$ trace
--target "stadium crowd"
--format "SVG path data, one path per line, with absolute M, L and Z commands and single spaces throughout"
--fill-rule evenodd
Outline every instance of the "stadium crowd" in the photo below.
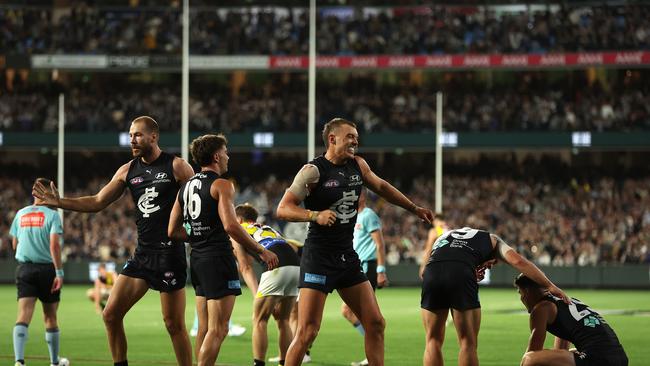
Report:
M 555 4 L 524 11 L 519 8 L 497 7 L 457 7 L 451 6 L 415 7 L 324 7 L 319 10 L 317 22 L 317 45 L 319 54 L 340 55 L 390 54 L 481 53 L 531 53 L 650 49 L 650 6 L 642 3 L 624 4 L 605 4 L 598 6 L 566 6 Z M 94 2 L 81 2 L 73 8 L 30 8 L 0 7 L 0 53 L 181 54 L 181 18 L 178 5 L 142 8 L 97 6 Z M 277 6 L 227 8 L 197 7 L 191 14 L 191 53 L 200 54 L 308 54 L 308 17 L 305 8 Z
M 604 176 L 589 180 L 572 178 L 567 174 L 553 180 L 533 176 L 481 174 L 477 176 L 475 170 L 473 174 L 452 174 L 444 180 L 444 208 L 446 221 L 451 227 L 470 226 L 497 232 L 520 252 L 541 265 L 565 266 L 570 265 L 588 266 L 603 263 L 650 263 L 650 178 L 646 177 L 620 179 Z M 123 197 L 108 209 L 96 214 L 66 212 L 63 254 L 67 260 L 91 258 L 105 260 L 125 260 L 135 248 L 136 234 L 133 217 L 132 199 Z M 376 209 L 384 224 L 383 230 L 387 247 L 387 262 L 392 265 L 402 262 L 418 262 L 428 229 L 414 217 L 403 215 L 401 209 L 371 199 L 371 205 Z M 274 177 L 246 184 L 239 182 L 237 203 L 249 202 L 257 207 L 266 222 L 283 228 L 285 224 L 274 219 L 274 211 L 289 180 Z M 10 224 L 17 209 L 29 204 L 31 181 L 2 177 L 0 181 L 0 210 L 4 213 L 0 221 L 0 257 L 12 257 L 8 233 Z M 430 178 L 421 177 L 414 180 L 408 193 L 417 203 L 433 205 L 433 183 Z M 67 195 L 74 196 L 95 192 L 107 179 L 75 180 Z M 553 165 L 546 167 L 560 174 L 561 168 Z
M 583 80 L 549 82 L 542 73 L 520 73 L 514 82 L 488 85 L 472 80 L 472 73 L 466 74 L 468 80 L 451 81 L 441 86 L 446 93 L 444 113 L 445 129 L 451 131 L 628 131 L 650 129 L 650 74 L 641 71 L 637 79 L 623 77 L 602 83 Z M 307 82 L 304 74 L 271 74 L 266 80 L 245 82 L 233 89 L 227 83 L 192 84 L 189 106 L 191 129 L 199 132 L 219 130 L 226 133 L 268 131 L 282 132 L 307 131 Z M 349 74 L 343 81 L 319 81 L 317 92 L 317 120 L 322 124 L 334 116 L 342 116 L 357 121 L 361 132 L 429 132 L 435 130 L 435 92 L 440 86 L 432 82 L 413 83 L 406 80 L 391 83 L 381 82 L 381 75 Z M 115 80 L 110 83 L 76 83 L 66 88 L 66 129 L 80 132 L 125 131 L 128 127 L 128 116 L 151 113 L 165 132 L 179 131 L 181 115 L 180 91 L 171 84 L 128 83 Z M 61 88 L 38 85 L 28 85 L 13 92 L 0 94 L 0 131 L 56 131 L 58 115 L 56 97 Z

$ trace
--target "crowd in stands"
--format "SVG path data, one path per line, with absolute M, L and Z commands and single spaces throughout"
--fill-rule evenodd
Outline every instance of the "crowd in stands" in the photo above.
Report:
M 524 74 L 512 83 L 487 86 L 475 81 L 449 82 L 441 87 L 445 91 L 444 128 L 449 131 L 627 131 L 650 129 L 650 74 L 641 71 L 642 76 L 634 81 L 622 78 L 605 82 L 583 80 L 548 82 L 543 74 Z M 189 100 L 190 128 L 195 131 L 254 132 L 262 131 L 291 132 L 307 130 L 307 82 L 304 74 L 272 74 L 263 82 L 244 82 L 237 90 L 221 83 L 193 84 Z M 435 130 L 437 84 L 426 82 L 417 84 L 407 81 L 388 83 L 380 81 L 381 75 L 352 74 L 339 83 L 323 78 L 317 87 L 317 122 L 321 125 L 334 116 L 342 116 L 357 122 L 361 133 L 378 132 L 430 132 Z M 79 132 L 126 131 L 130 120 L 136 115 L 151 114 L 165 132 L 179 131 L 181 115 L 180 89 L 170 84 L 122 83 L 114 82 L 72 85 L 66 92 L 66 129 Z M 58 116 L 56 95 L 50 95 L 38 84 L 23 90 L 0 95 L 0 131 L 56 131 Z
M 572 265 L 588 266 L 604 263 L 650 263 L 650 178 L 646 176 L 622 178 L 603 175 L 592 179 L 571 178 L 572 170 L 562 170 L 561 165 L 550 163 L 540 169 L 542 163 L 524 162 L 523 170 L 536 166 L 540 174 L 516 174 L 517 169 L 502 169 L 503 174 L 491 168 L 481 170 L 478 165 L 471 169 L 472 174 L 459 174 L 453 170 L 444 180 L 444 210 L 445 218 L 450 227 L 468 226 L 490 230 L 500 235 L 520 252 L 541 265 L 565 266 Z M 134 249 L 136 238 L 132 200 L 127 194 L 103 212 L 95 214 L 67 212 L 65 219 L 65 237 L 64 257 L 70 260 L 89 258 L 124 261 Z M 371 197 L 369 205 L 378 212 L 382 220 L 389 264 L 419 261 L 428 228 L 412 215 L 405 215 L 403 210 Z M 272 177 L 239 186 L 236 203 L 250 202 L 259 209 L 265 222 L 291 231 L 291 236 L 300 237 L 300 229 L 286 227 L 284 222 L 278 222 L 273 213 L 289 180 Z M 0 177 L 0 211 L 4 213 L 0 220 L 0 257 L 12 256 L 8 234 L 9 226 L 16 210 L 30 203 L 31 181 Z M 433 182 L 431 178 L 421 177 L 409 182 L 394 181 L 419 204 L 433 206 Z M 103 178 L 77 182 L 80 188 L 71 189 L 69 195 L 74 196 L 96 192 L 107 180 Z M 237 185 L 244 181 L 235 181 Z
M 650 48 L 650 6 L 641 2 L 630 4 L 606 4 L 594 6 L 566 6 L 555 4 L 523 11 L 519 8 L 497 7 L 462 7 L 446 6 L 424 7 L 324 7 L 317 13 L 317 45 L 319 54 L 339 55 L 388 54 L 493 53 L 525 53 L 570 52 L 602 50 L 637 50 Z M 69 8 L 30 8 L 0 7 L 0 53 L 181 54 L 181 13 L 177 1 L 171 6 L 137 8 L 133 7 L 104 7 L 82 2 L 77 6 Z M 201 6 L 191 11 L 190 52 L 197 54 L 308 54 L 308 17 L 306 8 L 278 6 L 210 8 Z

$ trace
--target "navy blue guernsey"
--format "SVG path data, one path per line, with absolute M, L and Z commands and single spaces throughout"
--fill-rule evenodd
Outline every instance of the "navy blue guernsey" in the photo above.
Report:
M 183 225 L 190 239 L 190 245 L 192 249 L 192 255 L 211 256 L 232 255 L 233 251 L 229 237 L 225 230 L 218 212 L 218 201 L 213 198 L 210 192 L 211 184 L 220 177 L 216 172 L 210 171 L 203 171 L 196 174 L 187 182 L 181 187 L 179 195 L 179 202 L 182 208 L 183 218 Z
M 576 299 L 572 299 L 571 304 L 567 304 L 557 297 L 549 296 L 544 300 L 554 303 L 557 308 L 557 315 L 553 323 L 547 326 L 547 330 L 552 334 L 573 343 L 579 351 L 585 351 L 589 350 L 602 351 L 607 349 L 611 350 L 620 348 L 622 351 L 622 347 L 616 335 L 612 329 L 598 313 L 591 309 L 585 304 Z
M 362 174 L 358 164 L 355 159 L 351 159 L 342 165 L 336 165 L 327 160 L 324 156 L 320 156 L 309 162 L 319 169 L 319 180 L 304 201 L 305 208 L 314 211 L 321 211 L 329 209 L 336 213 L 337 218 L 333 226 L 322 226 L 315 222 L 310 222 L 306 244 L 311 248 L 322 248 L 342 250 L 352 249 L 353 232 L 358 211 L 358 200 L 362 190 L 363 182 Z
M 493 259 L 495 253 L 492 244 L 489 232 L 465 227 L 466 228 L 451 230 L 441 235 L 436 241 L 433 246 L 429 262 L 433 262 L 454 261 L 466 263 L 473 267 L 476 267 L 488 260 Z
M 144 163 L 141 158 L 136 158 L 131 161 L 126 181 L 136 207 L 136 222 L 138 234 L 138 249 L 170 249 L 175 246 L 182 246 L 182 243 L 173 243 L 167 235 L 167 229 L 170 215 L 179 186 L 174 176 L 173 169 L 173 155 L 162 152 L 156 160 L 149 164 Z

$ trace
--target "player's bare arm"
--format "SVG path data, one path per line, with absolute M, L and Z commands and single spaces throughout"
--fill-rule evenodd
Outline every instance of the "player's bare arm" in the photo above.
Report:
M 371 232 L 371 236 L 376 246 L 377 266 L 385 267 L 385 244 L 382 231 L 383 230 L 379 229 Z M 380 288 L 388 286 L 388 280 L 386 272 L 377 272 L 377 286 Z
M 253 294 L 256 294 L 259 284 L 256 276 L 253 269 L 253 259 L 244 249 L 238 242 L 231 238 L 231 241 L 238 264 L 238 269 L 242 276 L 247 286 Z
M 553 321 L 556 315 L 557 311 L 554 304 L 548 301 L 540 301 L 532 310 L 529 321 L 531 333 L 528 346 L 526 352 L 543 350 L 546 337 L 547 325 Z
M 278 259 L 276 255 L 266 249 L 252 238 L 240 224 L 237 219 L 234 207 L 234 188 L 231 182 L 224 179 L 217 179 L 211 184 L 210 192 L 213 198 L 218 201 L 218 211 L 225 230 L 231 238 L 241 244 L 244 248 L 252 253 L 259 255 L 260 259 L 266 263 L 270 271 L 278 266 Z
M 18 243 L 18 241 L 16 237 L 12 237 L 12 248 L 14 252 L 16 251 Z
M 128 173 L 130 162 L 121 166 L 117 171 L 109 183 L 105 186 L 95 195 L 72 198 L 60 197 L 57 189 L 52 181 L 50 187 L 46 187 L 40 183 L 37 183 L 33 186 L 32 195 L 42 200 L 41 205 L 51 206 L 73 211 L 86 212 L 98 212 L 105 208 L 113 202 L 120 198 L 126 187 L 126 177 Z
M 319 179 L 319 175 L 318 168 L 311 164 L 306 164 L 296 175 L 291 186 L 285 192 L 277 208 L 276 213 L 277 217 L 287 221 L 298 222 L 306 222 L 313 221 L 318 223 L 319 225 L 328 226 L 332 225 L 336 220 L 336 215 L 332 210 L 315 211 L 307 210 L 300 206 L 302 202 L 307 196 Z
M 181 193 L 179 192 L 173 206 L 172 210 L 170 214 L 170 218 L 168 226 L 168 234 L 169 238 L 175 241 L 188 241 L 189 237 L 183 226 L 183 219 L 182 208 L 180 202 L 179 197 Z
M 570 299 L 563 291 L 550 281 L 546 275 L 536 266 L 531 262 L 519 254 L 497 235 L 491 234 L 492 245 L 499 259 L 501 259 L 527 276 L 537 283 L 543 286 L 551 294 L 562 299 L 566 304 L 570 303 Z
M 183 159 L 176 156 L 173 161 L 173 168 L 174 176 L 177 182 L 181 185 L 186 182 L 195 174 L 193 169 L 189 163 Z
M 437 232 L 435 228 L 428 229 L 427 237 L 422 254 L 421 263 L 419 269 L 419 274 L 420 278 L 423 278 L 423 274 L 430 255 L 431 255 L 431 251 L 434 243 L 438 237 Z
M 569 350 L 570 344 L 570 342 L 566 340 L 556 336 L 554 342 L 554 349 L 563 350 Z
M 433 222 L 434 215 L 431 210 L 419 206 L 414 203 L 396 188 L 386 181 L 375 174 L 364 159 L 358 156 L 354 156 L 359 166 L 362 173 L 364 182 L 366 186 L 392 204 L 399 206 L 416 215 L 424 221 L 430 224 Z
M 53 263 L 56 270 L 63 270 L 61 258 L 61 254 L 60 235 L 57 233 L 50 233 L 50 252 Z M 62 287 L 63 283 L 63 278 L 57 275 L 54 279 L 52 285 L 51 292 L 53 293 L 57 291 Z

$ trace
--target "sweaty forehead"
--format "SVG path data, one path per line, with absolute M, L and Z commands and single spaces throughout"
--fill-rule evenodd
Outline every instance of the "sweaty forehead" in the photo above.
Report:
M 340 136 L 354 135 L 354 136 L 358 137 L 358 134 L 357 129 L 349 125 L 345 124 L 334 129 L 333 133 Z
M 130 127 L 129 132 L 132 133 L 140 132 L 141 133 L 148 133 L 150 132 L 145 122 L 133 122 Z

